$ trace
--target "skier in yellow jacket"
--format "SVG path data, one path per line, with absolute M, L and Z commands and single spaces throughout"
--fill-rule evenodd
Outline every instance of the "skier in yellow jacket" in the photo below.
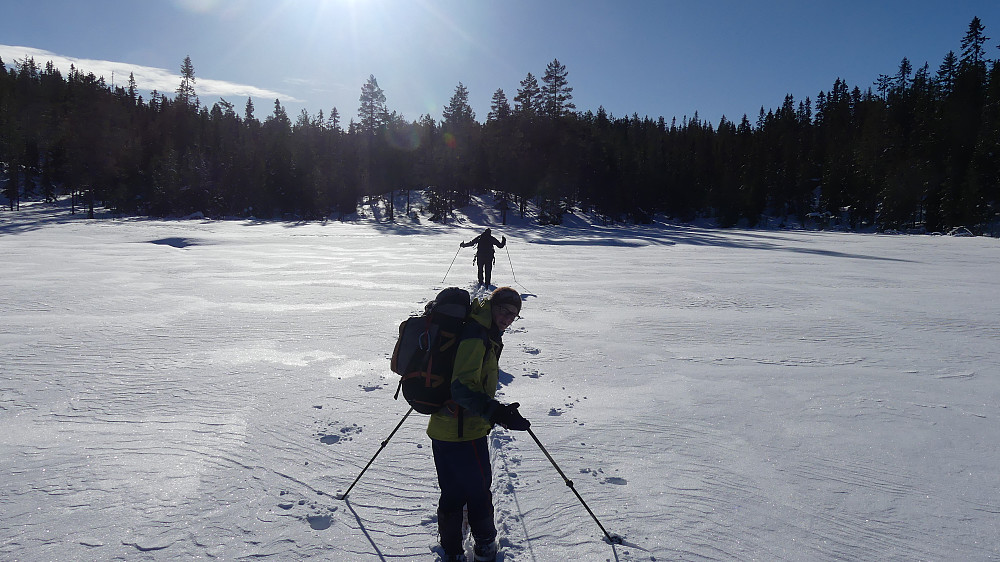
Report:
M 458 347 L 451 383 L 453 406 L 431 415 L 426 432 L 431 439 L 441 495 L 438 507 L 438 526 L 445 561 L 464 561 L 462 528 L 463 507 L 467 506 L 469 526 L 475 542 L 475 561 L 480 562 L 495 561 L 497 549 L 491 486 L 492 478 L 487 436 L 495 424 L 513 430 L 527 430 L 531 423 L 518 413 L 518 404 L 501 404 L 494 398 L 498 386 L 499 358 L 503 347 L 502 333 L 518 318 L 522 303 L 520 295 L 511 287 L 501 287 L 492 292 L 488 300 L 473 302 L 471 316 Z

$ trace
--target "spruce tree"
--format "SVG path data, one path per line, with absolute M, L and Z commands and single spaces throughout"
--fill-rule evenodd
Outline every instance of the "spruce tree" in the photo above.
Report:
M 182 79 L 180 84 L 176 91 L 177 95 L 176 101 L 184 107 L 196 107 L 200 104 L 194 88 L 195 78 L 195 74 L 192 62 L 190 56 L 186 56 L 181 67 L 181 75 Z
M 340 114 L 337 107 L 333 107 L 327 119 L 327 125 L 330 130 L 338 134 L 342 132 L 341 128 L 340 119 Z
M 491 100 L 491 110 L 487 118 L 487 122 L 500 121 L 504 120 L 510 117 L 511 113 L 511 108 L 503 89 L 497 89 L 494 93 Z
M 542 93 L 536 78 L 529 72 L 521 82 L 514 100 L 515 103 L 514 108 L 515 113 L 530 117 L 539 114 L 541 110 L 541 97 Z
M 958 70 L 958 59 L 954 51 L 950 51 L 946 55 L 941 64 L 936 75 L 936 82 L 939 89 L 944 97 L 950 96 L 953 91 Z
M 444 109 L 442 114 L 446 127 L 465 127 L 475 120 L 475 114 L 469 103 L 469 93 L 467 88 L 460 82 L 448 104 Z
M 252 101 L 252 97 L 248 97 L 244 110 L 244 120 L 248 123 L 255 120 L 254 113 L 254 105 Z
M 134 77 L 134 73 L 130 72 L 129 76 L 128 85 L 128 97 L 132 104 L 136 103 L 138 95 L 137 94 L 137 85 Z
M 475 114 L 468 102 L 469 92 L 463 84 L 459 83 L 452 97 L 443 112 L 444 121 L 442 127 L 445 137 L 442 145 L 444 172 L 447 184 L 454 192 L 449 199 L 454 199 L 457 206 L 465 206 L 476 183 L 475 177 L 479 162 L 477 156 L 479 150 L 480 130 L 479 124 L 475 120 Z

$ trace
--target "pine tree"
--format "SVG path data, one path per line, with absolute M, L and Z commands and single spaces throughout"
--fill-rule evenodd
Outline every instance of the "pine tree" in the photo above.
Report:
M 359 101 L 360 133 L 365 137 L 359 147 L 359 166 L 360 184 L 363 189 L 363 195 L 370 196 L 383 193 L 385 180 L 385 170 L 381 164 L 383 153 L 384 136 L 377 134 L 384 129 L 388 123 L 389 113 L 386 107 L 386 97 L 384 91 L 380 88 L 373 74 L 363 86 Z M 393 219 L 391 205 L 389 211 L 389 220 Z
M 370 75 L 369 80 L 363 85 L 360 97 L 359 116 L 361 129 L 367 136 L 372 136 L 387 123 L 388 113 L 386 106 L 386 97 L 384 91 L 380 88 L 374 75 Z
M 985 71 L 985 54 L 984 45 L 990 38 L 984 35 L 985 28 L 978 17 L 974 17 L 970 23 L 966 34 L 961 43 L 962 51 L 961 66 L 967 66 L 982 67 Z
M 559 118 L 571 113 L 576 107 L 571 101 L 573 88 L 568 85 L 568 72 L 565 65 L 561 64 L 557 58 L 547 65 L 543 81 L 544 85 L 541 92 L 543 113 L 552 118 Z

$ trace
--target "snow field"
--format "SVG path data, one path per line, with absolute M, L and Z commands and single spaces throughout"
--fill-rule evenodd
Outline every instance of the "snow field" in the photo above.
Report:
M 535 432 L 607 529 L 627 542 L 612 547 L 528 435 L 500 430 L 492 435 L 495 496 L 505 562 L 561 560 L 990 560 L 1000 556 L 1000 454 L 997 450 L 1000 248 L 993 239 L 726 230 L 664 225 L 646 228 L 493 228 L 511 241 L 497 256 L 493 282 L 514 285 L 525 297 L 522 317 L 505 336 L 500 393 L 504 401 L 519 401 Z M 472 249 L 462 250 L 442 283 L 460 241 L 474 237 L 478 227 L 139 220 L 71 220 L 39 209 L 0 214 L 0 311 L 0 472 L 0 558 L 7 560 L 310 560 L 433 559 L 436 487 L 424 417 L 411 415 L 344 502 L 338 499 L 407 410 L 392 398 L 396 382 L 387 365 L 398 323 L 446 285 L 473 286 Z

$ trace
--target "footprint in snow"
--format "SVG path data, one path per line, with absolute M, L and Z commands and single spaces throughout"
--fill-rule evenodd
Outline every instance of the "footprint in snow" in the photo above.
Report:
M 310 526 L 314 530 L 327 530 L 332 524 L 332 517 L 328 515 L 312 515 L 305 517 Z
M 601 478 L 600 483 L 604 484 L 623 485 L 627 485 L 627 480 L 621 477 L 608 476 Z M 596 478 L 603 474 L 603 469 L 591 469 L 585 468 L 580 470 L 580 474 L 591 474 Z
M 328 445 L 351 440 L 353 435 L 358 434 L 362 431 L 362 428 L 353 423 L 351 426 L 346 426 L 339 429 L 339 431 L 329 432 L 321 432 L 318 434 L 320 442 Z M 330 425 L 335 425 L 340 422 L 335 422 Z
M 533 355 L 537 355 L 541 353 L 541 350 L 537 348 L 523 344 L 520 346 L 524 352 Z
M 297 505 L 302 506 L 306 504 L 306 500 L 304 499 L 295 500 L 290 498 L 284 499 L 278 503 L 278 507 L 286 511 L 291 509 Z M 283 497 L 290 494 L 288 491 L 281 491 L 279 495 Z

